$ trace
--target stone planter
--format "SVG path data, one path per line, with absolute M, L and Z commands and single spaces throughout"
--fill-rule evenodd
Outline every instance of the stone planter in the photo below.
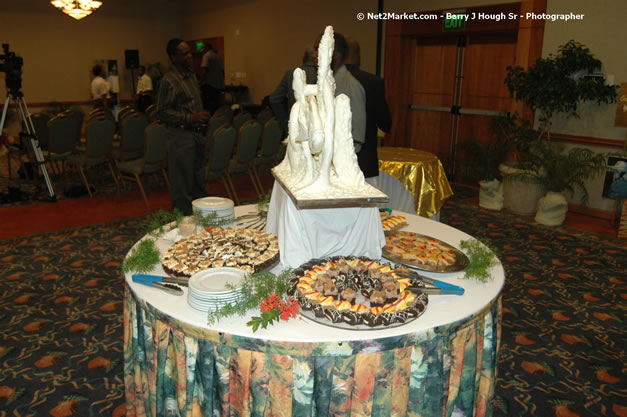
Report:
M 499 169 L 503 178 L 503 186 L 504 208 L 514 213 L 526 216 L 530 216 L 536 213 L 539 199 L 544 195 L 544 189 L 538 178 L 537 173 L 520 169 L 508 164 L 500 164 Z
M 484 180 L 479 182 L 480 187 L 479 194 L 479 206 L 483 208 L 494 210 L 501 210 L 503 207 L 503 184 L 496 179 L 489 181 Z
M 568 210 L 568 202 L 563 193 L 549 192 L 540 199 L 538 205 L 538 209 L 535 217 L 535 221 L 541 224 L 552 226 L 557 226 L 563 224 Z

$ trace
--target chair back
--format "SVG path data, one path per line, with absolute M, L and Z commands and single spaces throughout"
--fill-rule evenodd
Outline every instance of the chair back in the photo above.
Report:
M 50 115 L 46 113 L 36 113 L 31 115 L 31 121 L 32 119 L 34 129 L 41 148 L 47 147 L 48 141 L 48 129 L 47 124 L 50 120 Z
M 148 125 L 148 120 L 145 115 L 137 112 L 133 112 L 124 118 L 121 122 L 121 131 L 120 129 L 121 140 L 120 149 L 122 153 L 136 152 L 141 153 L 144 145 L 144 134 L 145 130 Z
M 230 117 L 226 114 L 214 114 L 209 121 L 207 132 L 207 137 L 211 139 L 213 135 L 218 128 L 225 124 L 230 123 Z
M 151 104 L 145 109 L 145 113 L 150 120 L 154 120 L 155 115 L 156 111 L 156 106 L 155 104 Z
M 273 118 L 266 122 L 263 132 L 261 148 L 259 157 L 266 159 L 275 159 L 278 153 L 279 147 L 280 146 L 283 134 L 279 121 L 275 118 Z
M 233 118 L 233 122 L 232 123 L 234 127 L 238 132 L 242 126 L 248 121 L 252 119 L 252 115 L 248 112 L 246 111 L 242 111 L 242 112 L 238 114 Z
M 265 126 L 268 121 L 274 117 L 274 115 L 270 107 L 265 107 L 257 114 L 257 119 L 262 126 Z
M 79 139 L 80 139 L 82 130 L 83 122 L 85 118 L 85 114 L 80 110 L 76 110 L 70 109 L 64 112 L 67 116 L 75 119 L 77 123 L 76 128 L 77 132 L 76 134 Z
M 63 154 L 71 152 L 79 141 L 79 123 L 77 119 L 66 114 L 60 114 L 51 119 L 48 123 L 48 149 L 51 154 Z
M 208 158 L 208 179 L 212 179 L 221 176 L 228 167 L 237 137 L 237 133 L 233 126 L 227 123 L 221 126 L 215 131 L 213 136 L 209 138 L 206 151 Z
M 219 115 L 223 115 L 227 117 L 229 123 L 230 122 L 231 122 L 233 118 L 233 110 L 228 106 L 222 106 L 216 110 L 212 116 Z
M 262 133 L 262 126 L 255 120 L 253 119 L 246 122 L 240 129 L 237 145 L 237 150 L 235 159 L 237 163 L 237 170 L 242 170 L 244 167 L 249 165 L 254 159 L 256 155 L 258 146 Z
M 154 170 L 164 168 L 167 164 L 167 129 L 165 125 L 154 120 L 145 130 L 145 139 L 144 156 L 145 164 L 144 173 L 148 170 Z
M 93 120 L 87 125 L 86 132 L 86 143 L 87 147 L 86 156 L 89 158 L 93 158 L 104 157 L 111 154 L 113 143 L 113 139 L 116 127 L 116 124 L 114 120 L 103 116 L 97 120 Z
M 135 110 L 132 106 L 128 106 L 128 105 L 119 109 L 118 113 L 117 114 L 117 118 L 118 122 L 121 122 L 124 117 L 131 113 L 135 112 Z
M 86 116 L 85 121 L 86 124 L 89 124 L 92 120 L 104 118 L 109 118 L 115 121 L 113 113 L 110 109 L 100 108 L 98 108 L 93 110 Z

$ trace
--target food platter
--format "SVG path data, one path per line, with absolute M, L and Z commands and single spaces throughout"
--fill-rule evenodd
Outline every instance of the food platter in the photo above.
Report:
M 431 272 L 448 273 L 462 271 L 469 265 L 469 259 L 463 252 L 447 243 L 433 237 L 409 232 L 395 232 L 386 235 L 386 245 L 383 249 L 382 253 L 385 258 L 393 262 L 421 270 Z
M 413 321 L 425 312 L 428 302 L 428 295 L 416 288 L 425 285 L 397 275 L 391 266 L 368 258 L 346 257 L 333 257 L 329 258 L 311 260 L 292 271 L 291 286 L 287 293 L 300 302 L 300 315 L 309 320 L 326 326 L 348 330 L 377 330 L 401 326 Z

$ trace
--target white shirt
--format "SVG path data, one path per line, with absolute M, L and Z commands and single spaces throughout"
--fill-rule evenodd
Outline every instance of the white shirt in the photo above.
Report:
M 100 100 L 104 94 L 107 98 L 109 98 L 109 93 L 110 87 L 106 80 L 100 76 L 96 76 L 91 83 L 91 92 L 93 100 Z
M 355 152 L 359 152 L 363 143 L 365 143 L 366 119 L 366 107 L 365 109 L 366 98 L 365 91 L 363 87 L 347 69 L 343 64 L 334 74 L 336 85 L 335 95 L 344 94 L 349 97 L 352 116 L 352 135 L 355 147 Z
M 139 95 L 145 93 L 152 92 L 153 88 L 152 85 L 152 81 L 150 77 L 145 73 L 143 75 L 139 77 L 137 87 L 137 94 Z

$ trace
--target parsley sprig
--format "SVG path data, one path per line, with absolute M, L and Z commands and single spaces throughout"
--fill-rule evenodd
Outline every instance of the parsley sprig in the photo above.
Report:
M 489 270 L 498 264 L 498 260 L 495 254 L 497 252 L 488 239 L 472 239 L 461 241 L 460 246 L 467 254 L 469 259 L 469 264 L 465 269 L 464 279 L 475 279 L 481 282 L 485 283 L 492 279 Z

